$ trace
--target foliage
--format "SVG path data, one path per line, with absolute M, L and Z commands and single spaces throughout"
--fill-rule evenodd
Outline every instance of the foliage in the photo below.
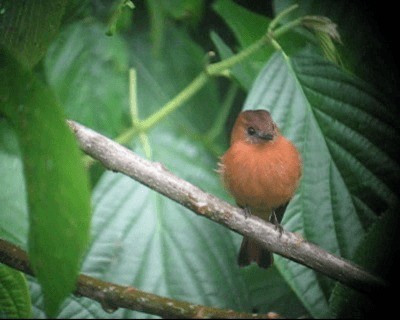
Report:
M 261 9 L 251 11 L 230 0 L 202 1 L 198 0 L 128 1 L 53 2 L 58 9 L 44 12 L 45 1 L 11 5 L 12 1 L 0 1 L 0 30 L 8 30 L 1 35 L 0 76 L 0 167 L 1 237 L 28 249 L 37 278 L 28 278 L 29 291 L 22 274 L 14 275 L 2 268 L 1 284 L 12 276 L 16 285 L 1 286 L 1 309 L 20 289 L 22 302 L 15 303 L 15 317 L 25 317 L 29 312 L 31 303 L 34 318 L 57 314 L 62 318 L 119 318 L 152 317 L 142 313 L 119 309 L 111 314 L 97 302 L 70 294 L 78 272 L 108 281 L 136 287 L 142 290 L 199 304 L 250 312 L 277 312 L 287 317 L 364 316 L 376 307 L 376 303 L 299 264 L 277 256 L 275 265 L 268 270 L 260 270 L 255 265 L 240 270 L 235 259 L 242 236 L 193 214 L 179 205 L 120 174 L 107 172 L 86 158 L 92 187 L 91 196 L 77 147 L 63 120 L 74 119 L 105 135 L 124 143 L 133 150 L 162 164 L 175 174 L 232 203 L 233 199 L 223 189 L 216 171 L 218 157 L 227 149 L 231 124 L 240 109 L 263 108 L 269 110 L 283 133 L 299 147 L 304 163 L 302 182 L 283 219 L 284 228 L 297 233 L 328 251 L 363 265 L 380 274 L 387 260 L 398 252 L 381 251 L 392 243 L 397 226 L 394 212 L 398 207 L 397 184 L 400 172 L 397 151 L 399 132 L 395 106 L 395 83 L 384 80 L 390 66 L 380 69 L 375 65 L 378 58 L 366 55 L 365 68 L 360 68 L 359 56 L 365 44 L 375 53 L 380 43 L 376 33 L 358 33 L 355 43 L 351 42 L 354 32 L 365 26 L 362 14 L 344 1 L 302 1 L 298 9 L 286 13 L 293 1 L 272 1 L 273 14 Z M 348 5 L 357 26 L 346 24 L 340 14 Z M 230 59 L 254 46 L 254 54 L 236 61 Z M 52 22 L 48 31 L 39 22 L 49 15 Z M 14 17 L 24 22 L 14 25 L 15 35 L 10 32 Z M 207 50 L 217 50 L 217 58 L 207 55 Z M 265 46 L 265 34 L 272 43 Z M 339 37 L 331 20 L 338 25 Z M 386 61 L 386 51 L 379 58 Z M 393 69 L 390 79 L 397 77 Z
M 26 279 L 22 273 L 12 269 L 4 265 L 0 265 L 0 299 L 1 297 L 0 306 L 1 306 L 0 315 L 3 318 L 27 318 L 31 317 L 31 303 Z

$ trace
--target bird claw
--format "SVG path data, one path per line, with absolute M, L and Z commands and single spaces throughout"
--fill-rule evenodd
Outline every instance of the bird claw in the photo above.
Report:
M 281 224 L 277 223 L 276 225 L 275 223 L 275 229 L 279 232 L 279 236 L 281 237 L 283 233 L 284 230 Z
M 279 233 L 281 237 L 282 236 L 283 230 L 284 230 L 282 226 L 279 222 L 276 216 L 275 211 L 276 210 L 273 210 L 270 217 L 270 222 L 274 224 L 275 227 L 275 231 L 276 229 Z
M 246 207 L 243 207 L 243 211 L 245 219 L 246 219 L 251 216 L 251 211 L 249 207 L 248 206 L 244 206 Z

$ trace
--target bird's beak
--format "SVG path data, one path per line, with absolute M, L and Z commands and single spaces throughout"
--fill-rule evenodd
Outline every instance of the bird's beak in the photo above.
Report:
M 264 140 L 268 141 L 273 140 L 273 135 L 269 133 L 265 133 L 267 134 L 260 134 L 259 137 Z

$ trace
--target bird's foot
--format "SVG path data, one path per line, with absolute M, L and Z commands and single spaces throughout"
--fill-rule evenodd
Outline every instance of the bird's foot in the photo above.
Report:
M 244 215 L 246 219 L 251 216 L 251 211 L 250 207 L 246 206 L 242 208 L 243 210 Z
M 279 231 L 280 236 L 282 236 L 283 230 L 284 230 L 282 226 L 279 222 L 276 216 L 275 211 L 274 209 L 271 214 L 270 219 L 269 219 L 272 224 L 274 224 L 276 230 Z

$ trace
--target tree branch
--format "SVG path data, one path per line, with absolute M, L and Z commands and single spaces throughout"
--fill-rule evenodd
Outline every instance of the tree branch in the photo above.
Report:
M 365 293 L 374 293 L 378 290 L 386 289 L 386 285 L 384 281 L 350 262 L 329 253 L 317 246 L 306 241 L 296 234 L 285 231 L 281 233 L 270 223 L 264 221 L 255 216 L 245 217 L 240 209 L 202 190 L 173 174 L 164 168 L 162 164 L 149 161 L 140 157 L 128 149 L 92 130 L 72 121 L 67 121 L 75 134 L 83 151 L 99 161 L 108 169 L 122 173 L 177 202 L 199 215 L 203 216 L 227 227 L 243 235 L 256 239 L 267 249 L 285 257 L 309 267 L 348 286 Z
M 149 314 L 158 315 L 164 318 L 172 318 L 176 319 L 185 318 L 221 318 L 240 319 L 244 318 L 261 319 L 279 318 L 278 314 L 272 312 L 265 314 L 244 313 L 231 310 L 215 308 L 199 305 L 167 298 L 139 290 L 133 287 L 129 287 L 123 286 L 93 278 L 85 275 L 80 275 L 78 279 L 76 288 L 75 295 L 87 297 L 100 303 L 104 310 L 111 313 L 115 311 L 119 308 L 124 308 L 144 312 Z M 0 239 L 0 262 L 27 274 L 34 276 L 29 264 L 27 254 L 23 250 L 12 244 L 4 240 Z

